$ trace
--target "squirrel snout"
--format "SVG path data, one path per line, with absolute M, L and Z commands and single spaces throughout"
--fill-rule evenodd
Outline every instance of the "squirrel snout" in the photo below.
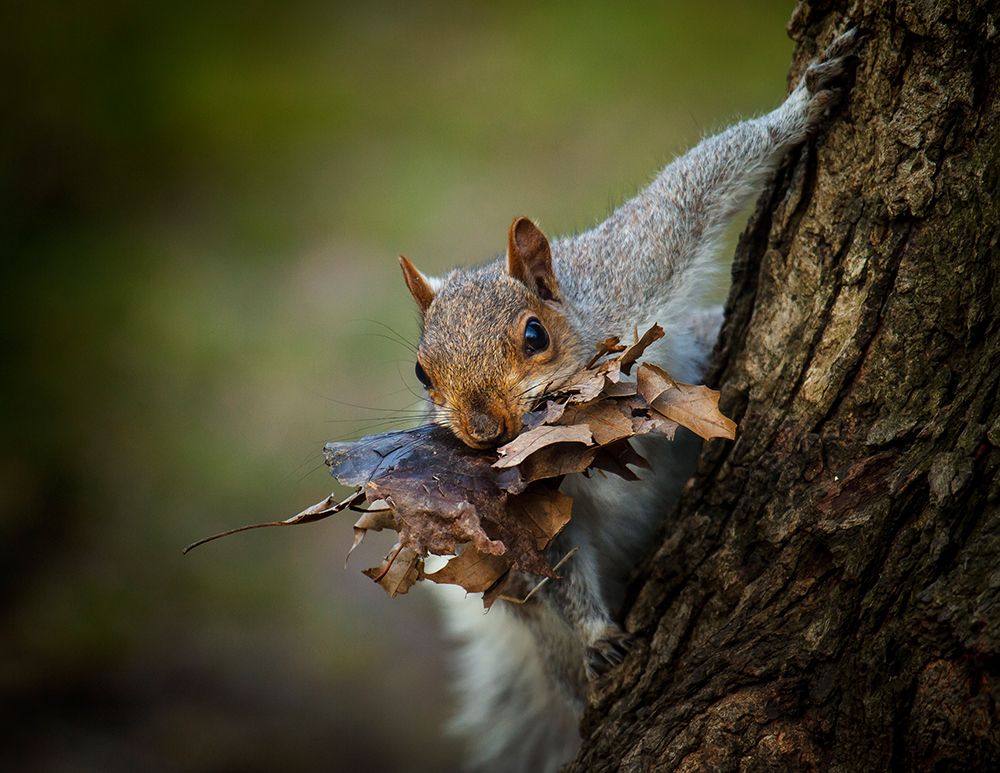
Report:
M 463 428 L 467 437 L 462 438 L 468 445 L 478 448 L 489 448 L 497 446 L 509 441 L 516 435 L 520 428 L 520 420 L 507 414 L 496 411 L 472 410 L 467 413 L 463 422 Z

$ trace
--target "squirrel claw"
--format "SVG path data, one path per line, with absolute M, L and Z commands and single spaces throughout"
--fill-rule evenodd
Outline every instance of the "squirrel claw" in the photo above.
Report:
M 834 39 L 824 52 L 822 59 L 830 59 L 848 56 L 854 54 L 857 50 L 864 37 L 856 26 L 849 29 Z
M 835 39 L 814 62 L 808 66 L 801 81 L 800 88 L 804 88 L 809 97 L 808 126 L 813 129 L 821 124 L 842 99 L 844 93 L 850 85 L 850 81 L 856 64 L 856 53 L 863 38 L 856 28 L 852 28 Z
M 805 74 L 805 84 L 810 94 L 814 95 L 843 86 L 843 82 L 853 68 L 852 58 L 857 53 L 862 37 L 856 27 L 837 37 L 814 62 L 807 67 Z
M 818 96 L 824 92 L 837 87 L 848 70 L 847 62 L 842 57 L 813 64 L 808 67 L 805 74 L 806 85 L 810 93 Z
M 632 648 L 633 643 L 632 637 L 615 625 L 609 625 L 604 630 L 601 637 L 588 647 L 585 658 L 585 667 L 588 678 L 592 680 L 597 678 L 605 673 L 612 667 L 621 664 Z

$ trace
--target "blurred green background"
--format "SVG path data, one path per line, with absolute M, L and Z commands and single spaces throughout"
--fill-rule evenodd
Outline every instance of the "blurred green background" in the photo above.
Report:
M 416 402 L 411 353 L 388 340 L 382 322 L 413 342 L 418 325 L 395 260 L 403 252 L 429 273 L 499 253 L 512 216 L 527 213 L 553 236 L 586 227 L 643 183 L 670 157 L 736 117 L 765 110 L 781 101 L 791 47 L 783 28 L 791 7 L 784 3 L 532 4 L 264 3 L 47 3 L 4 10 L 4 116 L 2 120 L 2 433 L 0 443 L 0 769 L 57 771 L 450 770 L 460 751 L 440 730 L 449 709 L 447 653 L 433 606 L 421 588 L 392 601 L 359 572 L 387 548 L 376 540 L 344 571 L 351 519 L 235 536 L 182 557 L 179 548 L 197 537 L 240 524 L 289 516 L 332 490 L 319 452 L 324 441 L 389 428 L 383 421 Z

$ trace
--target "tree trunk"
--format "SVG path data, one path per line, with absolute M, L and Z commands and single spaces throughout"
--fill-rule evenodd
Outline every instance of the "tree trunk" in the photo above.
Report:
M 1000 248 L 1000 97 L 1000 4 L 934 0 L 864 1 L 845 13 L 824 3 L 799 4 L 788 27 L 797 44 L 791 82 L 836 33 L 856 24 L 866 36 L 853 89 L 828 129 L 812 140 L 765 194 L 741 241 L 713 378 L 722 387 L 724 408 L 741 424 L 736 444 L 713 440 L 705 450 L 697 479 L 670 521 L 663 545 L 641 572 L 625 620 L 639 640 L 627 663 L 600 685 L 584 723 L 585 746 L 570 770 L 1000 770 Z

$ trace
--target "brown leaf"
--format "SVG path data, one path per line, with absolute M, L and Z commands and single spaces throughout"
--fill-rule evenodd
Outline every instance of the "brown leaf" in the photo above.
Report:
M 607 367 L 613 362 L 617 364 L 617 360 L 605 362 L 595 370 L 583 372 L 577 375 L 563 391 L 569 394 L 565 399 L 571 403 L 588 402 L 601 396 L 607 383 Z
M 507 592 L 512 581 L 519 580 L 525 576 L 508 571 L 503 575 L 489 588 L 484 591 L 482 599 L 484 608 L 489 611 L 494 602 Z
M 540 490 L 511 499 L 508 508 L 511 515 L 520 520 L 520 526 L 534 538 L 537 550 L 544 551 L 570 520 L 572 507 L 572 498 L 555 490 Z
M 476 507 L 466 501 L 450 503 L 447 507 L 436 505 L 429 509 L 415 498 L 406 502 L 405 507 L 395 501 L 401 541 L 405 546 L 415 548 L 421 555 L 431 554 L 444 555 L 455 553 L 460 545 L 470 542 L 482 552 L 499 555 L 507 551 L 501 540 L 492 539 L 485 529 L 484 524 Z M 498 498 L 494 520 L 503 513 L 503 500 Z
M 375 509 L 370 509 L 364 512 L 360 518 L 354 523 L 354 529 L 380 531 L 387 528 L 392 529 L 398 529 L 395 517 L 390 507 Z
M 620 339 L 616 336 L 605 339 L 596 345 L 596 353 L 592 359 L 588 362 L 585 368 L 590 369 L 602 358 L 606 355 L 623 351 L 627 346 L 620 344 Z
M 508 498 L 506 509 L 496 522 L 497 534 L 508 548 L 506 556 L 514 569 L 544 577 L 555 578 L 555 574 L 544 552 L 554 538 L 569 520 L 572 502 L 570 498 L 543 484 L 537 484 L 532 490 L 520 496 Z
M 559 478 L 568 474 L 584 472 L 590 466 L 599 449 L 595 446 L 586 446 L 579 444 L 562 444 L 545 447 L 534 453 L 517 467 L 521 477 L 515 484 L 508 486 L 505 490 L 512 494 L 520 494 L 534 481 Z
M 368 530 L 380 531 L 386 528 L 398 530 L 398 526 L 391 509 L 387 507 L 383 509 L 369 509 L 355 523 L 353 529 L 354 539 L 345 559 L 345 565 L 353 552 L 361 543 Z
M 599 470 L 636 480 L 634 468 L 649 467 L 628 441 L 634 436 L 655 433 L 671 438 L 679 423 L 706 437 L 732 437 L 735 425 L 718 412 L 718 394 L 706 388 L 680 384 L 658 367 L 642 363 L 631 380 L 630 370 L 647 346 L 664 335 L 661 327 L 653 326 L 627 348 L 611 337 L 597 345 L 597 357 L 556 392 L 546 395 L 537 409 L 524 417 L 522 433 L 496 452 L 470 449 L 443 428 L 425 427 L 370 436 L 353 443 L 328 443 L 323 452 L 333 477 L 357 490 L 346 499 L 336 502 L 332 496 L 289 519 L 235 530 L 311 522 L 366 502 L 373 507 L 355 521 L 353 552 L 369 530 L 394 529 L 399 535 L 396 545 L 380 566 L 365 571 L 391 595 L 405 592 L 419 579 L 456 584 L 471 592 L 482 592 L 485 607 L 508 592 L 518 599 L 540 587 L 539 578 L 557 579 L 556 569 L 575 549 L 551 566 L 546 553 L 572 515 L 572 500 L 558 490 L 565 475 Z M 423 558 L 428 555 L 452 556 L 442 569 L 429 575 L 423 571 Z
M 604 383 L 601 394 L 603 395 L 609 384 L 619 383 L 622 375 L 621 363 L 621 359 L 613 359 L 601 364 L 598 372 L 604 375 Z
M 364 574 L 370 577 L 381 586 L 392 597 L 401 594 L 405 594 L 420 577 L 420 569 L 421 559 L 413 549 L 404 547 L 398 543 L 380 566 L 364 570 Z
M 533 429 L 543 424 L 556 424 L 566 409 L 566 404 L 551 400 L 547 400 L 543 406 L 525 416 L 523 422 L 523 431 Z
M 735 439 L 736 424 L 718 410 L 719 393 L 707 387 L 684 384 L 674 381 L 665 371 L 649 363 L 643 363 L 636 372 L 639 392 L 655 411 L 685 427 L 705 439 L 718 437 Z
M 677 422 L 667 418 L 649 406 L 640 394 L 623 402 L 629 407 L 632 418 L 633 430 L 634 435 L 643 435 L 656 432 L 663 435 L 668 439 L 672 440 L 678 426 Z
M 569 407 L 561 419 L 564 423 L 588 426 L 593 436 L 593 441 L 598 445 L 606 445 L 635 434 L 633 427 L 633 418 L 628 404 L 620 401 L 610 400 L 602 400 Z
M 425 573 L 420 577 L 434 582 L 459 585 L 469 592 L 483 592 L 494 586 L 510 569 L 510 561 L 504 558 L 480 552 L 473 546 L 469 545 L 458 555 L 452 558 L 439 570 L 429 574 Z
M 677 427 L 680 426 L 677 422 L 667 418 L 655 411 L 650 409 L 634 417 L 633 423 L 636 436 L 656 432 L 663 435 L 669 440 L 673 440 Z
M 644 362 L 638 369 L 636 375 L 637 391 L 648 405 L 652 405 L 656 398 L 669 389 L 677 388 L 677 382 L 660 368 Z
M 618 398 L 633 396 L 637 394 L 637 386 L 635 382 L 631 381 L 618 381 L 616 382 L 608 380 L 605 385 L 603 392 L 606 397 Z
M 509 443 L 499 448 L 500 459 L 492 465 L 497 468 L 508 468 L 517 466 L 532 454 L 544 447 L 558 443 L 583 443 L 589 445 L 592 441 L 592 435 L 590 429 L 585 425 L 556 426 L 548 425 L 543 425 L 523 433 Z
M 665 335 L 663 328 L 657 324 L 651 327 L 634 343 L 627 348 L 619 358 L 620 367 L 622 372 L 629 374 L 631 367 L 644 352 L 648 346 Z
M 203 544 L 238 533 L 255 529 L 295 525 L 318 521 L 335 514 L 364 500 L 364 495 L 356 491 L 343 500 L 335 500 L 333 493 L 323 500 L 307 508 L 296 515 L 284 520 L 246 525 L 215 534 L 198 540 L 190 544 L 183 549 L 184 554 Z
M 354 443 L 327 444 L 325 452 L 332 473 L 343 482 L 361 485 L 369 501 L 384 499 L 392 506 L 399 525 L 402 543 L 417 550 L 420 555 L 454 553 L 459 545 L 470 542 L 486 552 L 502 552 L 502 545 L 494 544 L 484 525 L 503 511 L 505 497 L 503 483 L 516 484 L 521 479 L 515 470 L 492 470 L 490 455 L 469 448 L 440 428 L 421 428 L 413 430 L 373 436 Z

